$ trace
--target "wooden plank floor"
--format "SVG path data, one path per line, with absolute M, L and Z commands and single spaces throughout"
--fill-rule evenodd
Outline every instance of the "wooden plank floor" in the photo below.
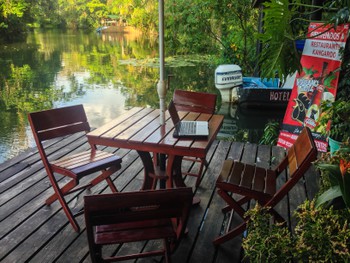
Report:
M 90 262 L 83 215 L 77 218 L 82 230 L 79 234 L 74 232 L 59 204 L 55 202 L 50 206 L 45 206 L 44 201 L 53 192 L 36 149 L 30 149 L 24 153 L 0 165 L 0 262 Z M 216 248 L 212 245 L 212 240 L 222 232 L 228 218 L 220 212 L 225 203 L 216 194 L 215 183 L 223 162 L 227 158 L 238 159 L 246 162 L 255 163 L 265 167 L 275 166 L 284 154 L 283 148 L 256 145 L 237 142 L 215 141 L 206 157 L 210 165 L 204 172 L 200 186 L 196 190 L 194 177 L 186 178 L 186 184 L 193 187 L 194 192 L 201 200 L 200 204 L 193 207 L 188 226 L 189 233 L 181 243 L 178 249 L 172 257 L 173 262 L 240 262 L 240 254 L 241 238 L 238 237 Z M 136 152 L 123 149 L 113 149 L 107 148 L 106 151 L 112 151 L 123 157 L 122 169 L 113 176 L 114 181 L 120 191 L 134 191 L 140 189 L 143 181 L 143 169 L 141 161 Z M 300 182 L 278 208 L 290 225 L 294 224 L 290 213 L 306 198 L 312 198 L 316 192 L 317 176 L 312 169 L 305 175 L 306 180 Z M 46 145 L 51 157 L 56 158 L 88 148 L 85 136 L 81 135 L 74 135 Z M 81 191 L 67 196 L 70 205 L 75 212 L 83 208 L 83 195 L 90 194 L 98 194 L 111 192 L 104 182 L 88 191 Z M 146 250 L 156 246 L 158 242 L 150 242 L 133 245 L 113 246 L 108 248 L 107 253 L 117 253 Z M 163 259 L 159 257 L 139 260 L 137 262 L 159 262 Z M 184 169 L 197 169 L 192 163 L 184 162 Z M 60 183 L 64 182 L 65 178 L 60 178 Z

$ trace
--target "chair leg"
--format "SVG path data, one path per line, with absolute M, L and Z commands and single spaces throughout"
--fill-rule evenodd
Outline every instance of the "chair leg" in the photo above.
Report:
M 219 238 L 214 239 L 213 243 L 216 247 L 217 246 L 232 239 L 242 233 L 243 233 L 246 228 L 246 222 L 244 222 L 240 224 L 240 225 L 233 229 L 229 231 L 225 234 L 221 236 L 217 237 Z
M 221 198 L 229 205 L 223 208 L 223 212 L 227 212 L 232 210 L 232 213 L 235 212 L 245 221 L 236 227 L 230 230 L 227 229 L 226 233 L 214 239 L 213 244 L 216 246 L 228 241 L 242 233 L 246 228 L 246 222 L 247 218 L 243 217 L 246 211 L 241 207 L 241 203 L 242 205 L 251 199 L 247 197 L 244 197 L 237 201 L 231 196 L 230 197 L 229 193 L 221 189 L 218 189 L 218 193 Z
M 200 183 L 200 180 L 202 176 L 203 169 L 206 164 L 206 159 L 201 159 L 200 164 L 200 165 L 197 178 L 196 181 L 196 187 L 198 187 Z
M 73 228 L 76 232 L 80 232 L 80 228 L 72 213 L 65 200 L 62 196 L 59 196 L 58 200 L 59 200 L 64 211 Z
M 120 169 L 120 166 L 114 166 L 108 169 L 109 170 L 104 170 L 101 174 L 90 182 L 90 184 L 89 188 L 90 188 L 96 185 L 104 180 L 106 180 L 112 191 L 113 192 L 117 192 L 117 190 L 115 186 L 110 178 L 110 177 L 112 174 Z M 111 180 L 108 180 L 109 179 Z
M 237 213 L 244 219 L 244 215 L 246 211 L 230 196 L 227 192 L 220 189 L 217 192 L 224 200 L 232 210 L 233 210 Z M 227 210 L 227 207 L 223 208 L 226 210 Z
M 153 153 L 153 163 L 154 167 L 157 167 L 159 165 L 158 154 L 157 153 Z
M 104 262 L 102 254 L 102 247 L 101 245 L 93 244 L 89 244 L 90 248 L 90 254 L 91 260 L 93 263 L 96 262 Z
M 246 203 L 252 199 L 249 197 L 244 197 L 239 200 L 235 202 L 238 203 L 240 206 Z M 229 205 L 225 206 L 223 209 L 222 207 L 222 212 L 225 213 L 226 213 L 232 210 L 233 208 Z
M 164 248 L 165 252 L 164 250 L 165 263 L 171 263 L 170 250 L 170 245 L 168 240 L 166 239 L 163 240 L 164 244 Z
M 77 181 L 73 179 L 72 180 L 67 183 L 67 184 L 62 187 L 60 191 L 62 194 L 63 195 L 67 194 L 72 189 L 76 186 L 77 186 Z M 52 195 L 45 201 L 46 205 L 50 205 L 51 204 L 58 199 L 58 196 L 55 190 L 55 193 Z
M 106 179 L 106 180 L 110 188 L 113 193 L 117 193 L 118 191 L 116 187 L 110 177 L 109 177 L 107 178 Z
M 67 217 L 73 228 L 76 232 L 80 232 L 80 228 L 71 211 L 65 199 L 64 200 L 64 195 L 58 185 L 58 184 L 54 178 L 51 178 L 55 176 L 53 175 L 49 175 L 49 178 L 51 182 L 53 189 L 54 187 L 55 195 L 54 195 L 56 198 L 60 203 Z M 72 182 L 70 182 L 66 185 L 68 185 Z
M 204 166 L 208 167 L 207 166 L 208 164 L 205 158 L 195 159 L 195 160 L 192 158 L 184 158 L 184 160 L 188 160 L 194 162 L 199 162 L 200 164 L 198 173 L 184 172 L 181 174 L 184 176 L 186 175 L 193 176 L 197 177 L 195 185 L 197 187 L 199 186 L 201 177 L 202 175 Z

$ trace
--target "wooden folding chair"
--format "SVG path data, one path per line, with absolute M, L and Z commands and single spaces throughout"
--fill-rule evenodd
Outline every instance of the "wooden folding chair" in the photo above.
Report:
M 217 238 L 213 241 L 214 245 L 218 245 L 229 240 L 243 232 L 246 228 L 246 224 L 247 218 L 244 217 L 246 210 L 241 206 L 252 200 L 254 200 L 264 207 L 271 207 L 270 211 L 277 221 L 284 221 L 283 217 L 278 214 L 273 208 L 279 203 L 296 184 L 299 180 L 309 168 L 314 160 L 317 158 L 317 149 L 314 142 L 309 128 L 305 127 L 299 135 L 292 147 L 288 150 L 287 154 L 280 164 L 274 170 L 266 169 L 252 165 L 230 160 L 225 160 L 221 173 L 217 180 L 216 185 L 218 194 L 225 200 L 228 206 L 223 209 L 223 212 L 234 211 L 245 221 L 233 229 L 228 229 L 225 234 Z M 278 190 L 276 186 L 276 179 L 282 172 L 287 170 L 289 173 L 288 179 Z M 240 199 L 236 198 L 233 194 L 238 194 Z M 227 224 L 230 226 L 231 222 Z
M 215 112 L 217 95 L 215 94 L 200 92 L 194 92 L 182 90 L 175 90 L 173 96 L 173 101 L 176 107 L 177 111 L 187 111 L 214 114 Z M 197 177 L 196 186 L 199 185 L 204 166 L 207 166 L 207 162 L 205 158 L 184 157 L 184 160 L 199 162 L 200 165 L 197 173 L 189 172 L 183 172 L 182 175 L 188 175 Z
M 134 192 L 127 192 L 83 197 L 85 202 L 84 207 L 87 235 L 92 262 L 109 262 L 161 255 L 165 256 L 165 262 L 170 262 L 170 256 L 175 250 L 184 234 L 192 203 L 192 189 L 187 187 L 174 189 L 153 190 Z M 102 247 L 106 245 L 136 242 L 148 240 L 163 240 L 163 248 L 132 254 L 111 256 L 103 255 Z
M 44 141 L 68 135 L 79 132 L 90 132 L 90 127 L 84 109 L 82 105 L 73 106 L 31 113 L 28 116 L 28 117 L 37 147 L 49 178 L 55 193 L 45 201 L 48 206 L 58 199 L 75 231 L 79 232 L 79 226 L 76 221 L 73 214 L 63 196 L 76 191 L 93 186 L 104 180 L 106 180 L 113 193 L 118 191 L 110 177 L 113 173 L 120 169 L 121 165 L 121 158 L 110 153 L 99 151 L 94 148 L 90 150 L 63 157 L 57 160 L 49 160 L 42 143 Z M 94 173 L 100 171 L 102 172 L 88 184 L 78 187 L 79 181 L 84 176 Z M 60 187 L 53 173 L 55 173 L 72 178 L 69 182 L 62 187 Z

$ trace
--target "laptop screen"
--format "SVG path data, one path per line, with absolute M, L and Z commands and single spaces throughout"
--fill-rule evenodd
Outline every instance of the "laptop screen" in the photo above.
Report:
M 174 103 L 173 100 L 171 100 L 169 105 L 168 108 L 169 113 L 174 124 L 175 125 L 180 122 L 180 118 L 177 111 Z
M 187 137 L 187 138 L 191 137 L 202 138 L 206 139 L 209 134 L 208 123 L 207 121 L 181 121 L 173 101 L 171 101 L 168 108 L 169 113 L 174 124 L 175 128 L 173 135 L 176 138 L 183 137 Z

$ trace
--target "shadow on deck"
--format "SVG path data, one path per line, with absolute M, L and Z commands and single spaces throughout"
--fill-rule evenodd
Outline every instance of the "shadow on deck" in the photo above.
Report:
M 92 262 L 90 260 L 83 216 L 77 218 L 82 230 L 78 233 L 74 232 L 58 202 L 54 202 L 51 206 L 46 206 L 44 202 L 53 192 L 38 153 L 35 148 L 30 150 L 0 165 L 0 262 Z M 221 210 L 225 203 L 216 194 L 215 183 L 223 162 L 227 158 L 237 159 L 251 163 L 258 163 L 263 167 L 276 165 L 285 153 L 282 148 L 235 142 L 215 141 L 212 146 L 207 156 L 209 166 L 204 172 L 200 186 L 194 190 L 196 195 L 201 198 L 201 203 L 193 207 L 188 225 L 189 233 L 187 237 L 183 239 L 178 249 L 172 257 L 173 262 L 240 262 L 240 254 L 241 238 L 238 237 L 216 248 L 211 241 L 220 234 L 227 220 Z M 143 170 L 142 163 L 136 152 L 123 149 L 112 149 L 108 148 L 104 150 L 114 151 L 123 158 L 122 169 L 115 174 L 112 178 L 120 191 L 134 191 L 141 188 L 143 180 Z M 300 181 L 278 208 L 289 224 L 293 226 L 292 211 L 307 198 L 311 198 L 316 194 L 317 178 L 316 172 L 310 169 L 305 180 Z M 85 137 L 74 135 L 45 146 L 50 152 L 51 158 L 57 158 L 81 149 L 89 148 Z M 67 196 L 70 205 L 76 212 L 83 208 L 83 194 L 97 194 L 111 192 L 104 181 L 90 190 L 78 192 Z M 156 244 L 151 242 L 132 245 L 126 245 L 111 248 L 112 253 L 126 251 L 130 252 L 144 250 Z M 186 179 L 186 185 L 195 187 L 195 177 L 190 177 Z M 140 259 L 138 262 L 159 262 L 161 258 Z M 184 162 L 184 168 L 189 169 L 198 169 L 193 164 Z M 66 179 L 61 178 L 61 184 Z

